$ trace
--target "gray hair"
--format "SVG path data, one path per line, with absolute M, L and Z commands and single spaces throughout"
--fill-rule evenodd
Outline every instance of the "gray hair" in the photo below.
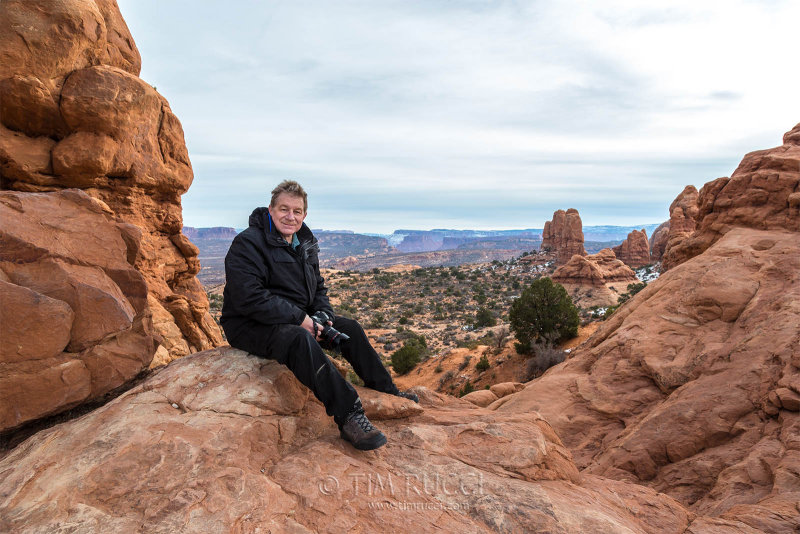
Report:
M 271 195 L 270 207 L 274 207 L 279 195 L 283 193 L 298 197 L 302 197 L 304 204 L 304 212 L 307 212 L 308 201 L 307 200 L 307 194 L 303 188 L 298 182 L 291 180 L 284 180 L 272 190 Z

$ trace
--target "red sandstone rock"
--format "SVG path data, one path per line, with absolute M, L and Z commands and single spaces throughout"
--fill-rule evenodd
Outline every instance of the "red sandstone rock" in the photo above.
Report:
M 658 226 L 650 237 L 650 255 L 653 262 L 660 262 L 666 247 L 669 233 L 670 221 L 667 221 Z
M 542 238 L 541 250 L 553 252 L 556 256 L 556 265 L 566 264 L 574 255 L 586 256 L 586 252 L 583 246 L 584 239 L 581 220 L 577 210 L 571 208 L 566 211 L 558 210 L 553 214 L 553 219 L 545 223 Z
M 574 303 L 583 307 L 602 306 L 608 306 L 616 304 L 620 295 L 626 292 L 628 284 L 638 282 L 635 273 L 621 261 L 616 258 L 614 252 L 610 249 L 604 249 L 596 254 L 585 256 L 574 255 L 568 263 L 557 268 L 552 277 L 553 281 L 557 282 L 563 285 L 572 298 Z
M 490 387 L 490 391 L 491 391 L 499 398 L 515 393 L 524 389 L 525 385 L 521 383 L 517 382 L 504 382 L 502 383 L 495 384 Z
M 663 265 L 665 269 L 673 267 L 704 251 L 733 227 L 745 227 L 764 230 L 769 229 L 784 229 L 795 232 L 800 231 L 800 150 L 800 123 L 784 135 L 783 145 L 775 148 L 753 152 L 746 155 L 730 178 L 720 178 L 704 185 L 697 198 L 696 230 L 689 236 L 674 243 L 670 240 Z
M 489 390 L 477 390 L 460 397 L 464 400 L 481 407 L 485 407 L 496 401 L 499 397 Z
M 684 531 L 695 517 L 672 499 L 645 487 L 588 476 L 583 480 L 551 427 L 536 413 L 501 413 L 479 408 L 467 402 L 419 388 L 421 413 L 378 423 L 388 437 L 388 445 L 374 452 L 358 452 L 339 438 L 339 432 L 322 407 L 284 366 L 224 347 L 179 359 L 120 397 L 90 414 L 35 434 L 0 461 L 0 531 L 52 531 L 66 528 L 110 532 L 137 531 L 144 524 L 154 532 L 270 531 L 279 532 L 431 532 L 610 532 L 677 533 Z
M 516 382 L 505 382 L 492 385 L 490 389 L 474 391 L 460 398 L 481 407 L 485 407 L 493 403 L 498 399 L 524 389 L 524 384 Z
M 680 243 L 688 239 L 692 234 L 696 227 L 696 220 L 699 210 L 697 203 L 699 194 L 697 190 L 694 186 L 689 185 L 679 194 L 670 206 L 670 224 L 667 237 L 667 241 L 662 259 L 662 271 L 666 271 L 676 263 L 672 256 Z
M 638 268 L 647 265 L 651 263 L 649 243 L 645 229 L 640 230 L 634 230 L 629 233 L 625 241 L 612 249 L 616 257 L 631 268 Z
M 551 369 L 521 392 L 499 400 L 489 407 L 514 414 L 534 410 L 541 412 L 572 451 L 582 472 L 642 483 L 676 498 L 696 512 L 723 518 L 743 531 L 790 532 L 800 528 L 796 505 L 800 498 L 800 414 L 793 410 L 792 394 L 800 391 L 800 347 L 798 292 L 800 285 L 800 242 L 796 232 L 734 228 L 703 253 L 669 270 L 621 307 L 570 360 Z
M 209 314 L 207 298 L 195 276 L 200 268 L 196 249 L 180 233 L 182 225 L 180 197 L 190 186 L 193 175 L 180 124 L 164 98 L 138 77 L 142 61 L 115 2 L 111 0 L 67 0 L 59 2 L 35 2 L 8 0 L 0 5 L 0 188 L 29 192 L 57 191 L 66 188 L 79 188 L 105 203 L 120 220 L 138 226 L 139 242 L 134 264 L 145 278 L 149 292 L 171 318 L 161 314 L 156 330 L 171 358 L 221 344 L 221 333 Z
M 58 193 L 38 193 L 0 192 L 0 218 L 4 223 L 0 230 L 0 287 L 2 338 L 0 342 L 0 431 L 15 427 L 25 422 L 72 407 L 80 402 L 98 397 L 132 378 L 148 365 L 154 354 L 151 322 L 144 279 L 128 261 L 129 246 L 123 234 L 128 230 L 115 221 L 107 206 L 78 190 L 66 190 Z

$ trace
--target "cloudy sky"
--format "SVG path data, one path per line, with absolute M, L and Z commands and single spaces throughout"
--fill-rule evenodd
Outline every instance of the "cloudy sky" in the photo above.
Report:
M 672 0 L 651 8 L 636 0 L 570 1 L 303 1 L 118 0 L 143 59 L 142 78 L 158 88 L 182 122 L 196 179 L 183 200 L 185 225 L 244 227 L 252 207 L 266 204 L 271 187 L 284 178 L 298 179 L 308 190 L 310 227 L 388 233 L 395 229 L 465 228 L 484 229 L 541 228 L 556 209 L 578 208 L 585 225 L 658 223 L 668 218 L 668 205 L 683 188 L 732 174 L 745 152 L 780 145 L 782 134 L 800 121 L 800 70 L 796 54 L 800 1 Z

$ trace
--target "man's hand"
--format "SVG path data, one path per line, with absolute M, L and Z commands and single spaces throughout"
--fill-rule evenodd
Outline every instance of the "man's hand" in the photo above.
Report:
M 320 325 L 312 320 L 310 316 L 306 315 L 305 318 L 301 324 L 301 326 L 314 336 L 317 341 L 321 341 L 320 334 L 322 329 Z

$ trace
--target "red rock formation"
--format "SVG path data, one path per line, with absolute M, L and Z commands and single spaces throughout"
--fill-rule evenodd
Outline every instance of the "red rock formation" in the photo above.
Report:
M 517 413 L 535 409 L 544 415 L 574 454 L 578 466 L 588 472 L 622 480 L 637 481 L 672 496 L 699 513 L 719 516 L 769 532 L 789 532 L 799 527 L 796 505 L 800 492 L 796 474 L 800 469 L 800 417 L 792 400 L 800 390 L 800 338 L 796 288 L 800 285 L 800 250 L 797 232 L 761 231 L 741 228 L 730 231 L 706 252 L 661 275 L 613 315 L 590 340 L 590 346 L 530 384 L 522 392 L 500 400 L 492 407 Z
M 197 250 L 181 232 L 182 222 L 180 197 L 190 186 L 193 176 L 180 124 L 164 98 L 138 77 L 141 64 L 139 54 L 114 0 L 39 2 L 8 0 L 0 4 L 0 189 L 39 193 L 77 187 L 105 203 L 120 220 L 139 227 L 142 240 L 134 263 L 147 282 L 151 305 L 162 318 L 155 327 L 172 357 L 221 344 L 221 333 L 209 314 L 206 295 L 195 276 L 199 269 Z
M 621 244 L 612 248 L 616 258 L 620 260 L 631 268 L 638 268 L 647 265 L 651 263 L 649 244 L 645 229 L 640 230 L 633 230 Z
M 677 251 L 699 254 L 679 262 L 620 308 L 573 358 L 551 370 L 520 393 L 496 401 L 490 408 L 516 413 L 539 410 L 571 449 L 580 468 L 586 472 L 644 484 L 678 499 L 696 512 L 715 517 L 698 524 L 698 532 L 725 524 L 734 531 L 791 532 L 800 529 L 797 504 L 800 500 L 800 350 L 800 309 L 797 305 L 800 285 L 800 244 L 796 205 L 792 199 L 798 189 L 797 143 L 800 129 L 786 135 L 784 148 L 749 154 L 732 178 L 712 181 L 701 190 L 697 231 L 676 246 Z M 768 197 L 756 194 L 757 184 L 770 190 Z M 757 216 L 768 229 L 756 229 Z M 735 190 L 743 196 L 732 199 Z
M 377 452 L 361 453 L 344 443 L 320 403 L 281 365 L 223 347 L 178 360 L 121 397 L 83 417 L 40 432 L 0 461 L 0 530 L 7 532 L 52 532 L 69 529 L 115 532 L 138 531 L 143 523 L 153 532 L 407 532 L 684 532 L 695 517 L 672 499 L 642 486 L 579 475 L 570 456 L 545 420 L 534 413 L 499 413 L 477 407 L 465 401 L 419 388 L 420 404 L 361 388 L 369 414 L 388 436 L 388 444 Z
M 661 260 L 667 244 L 670 225 L 670 221 L 666 221 L 657 227 L 650 238 L 650 254 L 652 262 L 657 262 Z
M 686 238 L 669 244 L 663 264 L 665 268 L 671 268 L 706 250 L 731 228 L 739 226 L 757 229 L 785 229 L 796 232 L 800 230 L 800 123 L 784 135 L 783 145 L 775 148 L 748 153 L 730 178 L 720 178 L 705 185 L 697 197 L 696 231 Z
M 462 396 L 461 398 L 478 406 L 485 407 L 498 399 L 524 389 L 524 384 L 516 382 L 505 382 L 493 385 L 490 389 L 477 390 Z
M 107 206 L 78 190 L 67 190 L 57 193 L 36 193 L 0 192 L 0 220 L 5 221 L 0 231 L 0 313 L 3 340 L 0 344 L 0 432 L 31 420 L 60 411 L 100 396 L 137 375 L 152 360 L 154 348 L 145 281 L 131 263 L 136 256 L 140 237 L 140 231 L 131 225 L 117 222 Z
M 582 222 L 577 210 L 571 208 L 566 211 L 558 210 L 554 212 L 552 221 L 546 222 L 543 230 L 541 250 L 553 252 L 556 256 L 556 265 L 565 265 L 575 254 L 585 256 L 586 252 L 583 246 L 584 238 L 582 230 Z
M 604 249 L 594 255 L 582 256 L 574 255 L 568 263 L 557 268 L 552 277 L 554 281 L 563 285 L 572 298 L 574 303 L 583 307 L 616 305 L 619 295 L 625 293 L 628 284 L 638 282 L 635 273 L 621 261 L 616 258 L 614 252 L 610 249 Z
M 689 185 L 679 194 L 670 206 L 670 221 L 667 241 L 662 259 L 662 271 L 666 271 L 676 263 L 674 259 L 670 257 L 670 249 L 677 249 L 679 244 L 690 237 L 696 228 L 696 219 L 699 209 L 697 203 L 699 194 L 695 186 Z
M 633 282 L 637 280 L 634 272 L 621 261 L 617 259 L 613 251 L 607 248 L 593 255 L 584 256 L 575 256 L 566 264 L 556 269 L 552 277 L 553 281 L 588 285 L 600 286 L 612 282 Z

